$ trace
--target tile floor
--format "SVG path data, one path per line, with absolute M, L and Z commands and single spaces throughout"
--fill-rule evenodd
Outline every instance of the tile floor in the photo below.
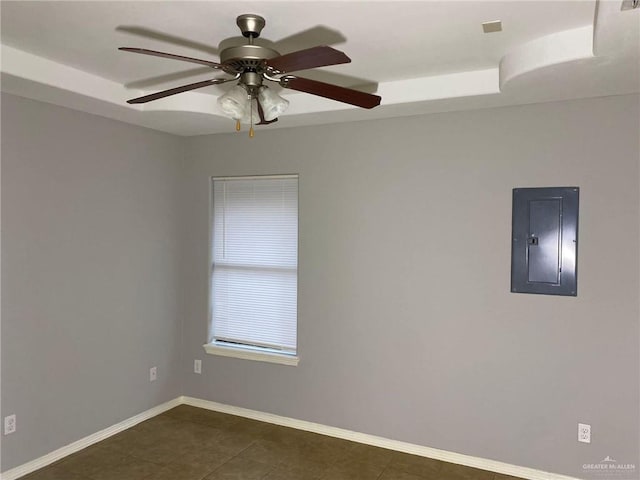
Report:
M 519 480 L 510 477 L 347 441 L 183 405 L 144 422 L 22 478 L 28 480 L 313 480 Z

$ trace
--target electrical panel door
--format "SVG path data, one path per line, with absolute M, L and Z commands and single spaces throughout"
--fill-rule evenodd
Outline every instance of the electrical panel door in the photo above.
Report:
M 512 249 L 511 292 L 577 296 L 577 248 L 579 187 L 551 187 L 549 188 L 513 188 Z

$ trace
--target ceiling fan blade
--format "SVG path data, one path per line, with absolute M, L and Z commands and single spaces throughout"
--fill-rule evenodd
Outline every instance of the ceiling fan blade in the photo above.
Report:
M 381 97 L 351 89 L 309 79 L 291 76 L 286 76 L 280 79 L 281 86 L 295 90 L 316 95 L 330 99 L 357 106 L 363 108 L 370 109 L 379 105 L 381 101 Z
M 148 39 L 169 43 L 175 46 L 180 46 L 198 50 L 213 55 L 219 55 L 219 50 L 213 46 L 191 40 L 148 28 L 134 25 L 119 25 L 115 30 L 117 31 L 135 35 Z
M 200 66 L 170 73 L 151 77 L 143 78 L 124 84 L 125 87 L 133 89 L 142 89 L 144 90 L 162 84 L 171 83 L 175 83 L 179 81 L 185 81 L 191 77 L 199 75 L 211 74 L 211 69 L 208 67 Z
M 285 73 L 332 65 L 347 63 L 352 61 L 345 53 L 328 46 L 318 46 L 290 53 L 266 60 L 266 65 L 276 71 L 276 73 Z
M 259 100 L 256 100 L 258 113 L 259 114 L 260 122 L 256 124 L 259 125 L 267 125 L 278 121 L 278 118 L 272 119 L 274 120 L 267 121 L 264 116 L 264 112 Z
M 215 79 L 207 80 L 177 87 L 158 92 L 156 93 L 135 98 L 127 101 L 130 104 L 137 104 L 144 103 L 180 93 L 204 87 L 223 83 L 234 80 L 238 77 L 225 79 Z
M 140 48 L 124 47 L 120 47 L 119 50 L 135 53 L 161 57 L 179 60 L 194 63 L 205 65 L 214 68 L 219 69 L 224 67 L 220 64 L 215 62 L 189 57 L 151 50 Z
M 277 51 L 293 51 L 297 49 L 306 48 L 318 45 L 334 45 L 346 42 L 346 38 L 341 32 L 334 30 L 322 25 L 318 25 L 305 30 L 291 35 L 276 41 L 274 46 Z

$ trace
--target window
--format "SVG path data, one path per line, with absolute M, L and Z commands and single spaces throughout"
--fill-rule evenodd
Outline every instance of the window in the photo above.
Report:
M 213 178 L 212 253 L 211 285 L 212 339 L 205 347 L 208 353 L 297 365 L 297 258 L 298 236 L 298 175 L 281 176 Z

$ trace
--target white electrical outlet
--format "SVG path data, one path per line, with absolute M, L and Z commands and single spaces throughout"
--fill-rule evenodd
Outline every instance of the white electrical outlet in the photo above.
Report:
M 578 423 L 578 441 L 584 443 L 591 443 L 591 426 L 587 424 Z
M 201 374 L 202 370 L 202 363 L 200 359 L 195 359 L 194 362 L 194 373 L 199 374 Z
M 155 367 L 151 367 L 149 371 L 149 381 L 152 382 L 156 380 L 157 378 L 157 367 L 153 366 Z
M 7 416 L 4 419 L 4 435 L 8 435 L 15 432 L 16 430 L 16 416 L 17 415 L 14 414 Z

